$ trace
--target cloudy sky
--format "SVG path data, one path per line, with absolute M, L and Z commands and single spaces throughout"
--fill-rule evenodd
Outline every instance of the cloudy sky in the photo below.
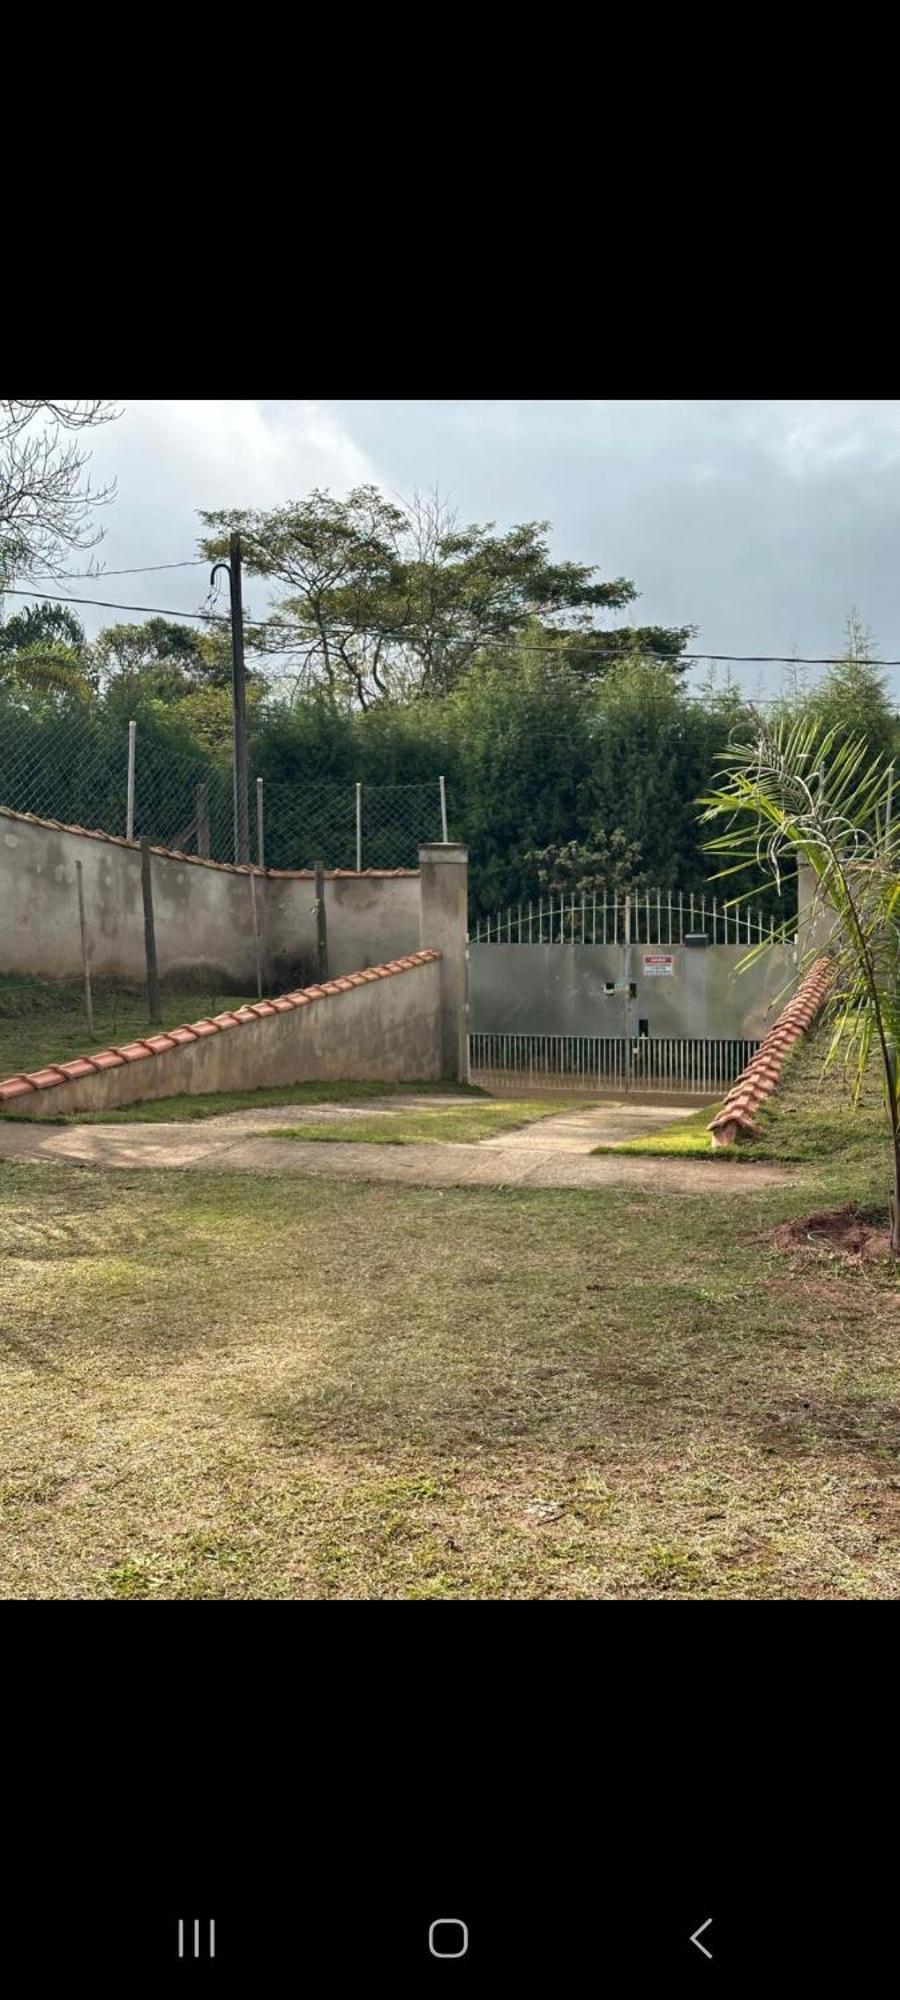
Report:
M 713 653 L 834 654 L 852 605 L 873 631 L 884 658 L 900 659 L 900 402 L 533 401 L 133 402 L 94 442 L 92 473 L 119 483 L 99 558 L 107 569 L 176 561 L 196 555 L 197 509 L 283 503 L 320 484 L 339 494 L 370 480 L 394 496 L 437 485 L 465 520 L 550 520 L 554 554 L 598 565 L 600 576 L 627 575 L 642 593 L 633 613 L 641 622 L 698 626 L 697 650 Z M 197 609 L 205 598 L 205 573 L 186 570 L 69 588 L 179 610 Z M 745 687 L 776 693 L 779 667 L 738 669 Z M 249 609 L 261 616 L 266 597 L 251 583 Z M 115 614 L 83 614 L 91 631 Z M 900 669 L 889 677 L 900 700 Z

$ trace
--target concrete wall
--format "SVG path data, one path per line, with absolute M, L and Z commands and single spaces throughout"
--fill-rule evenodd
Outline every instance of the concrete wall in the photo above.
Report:
M 325 875 L 325 896 L 329 975 L 335 977 L 417 951 L 420 944 L 420 880 L 418 872 L 399 872 L 395 874 Z M 298 976 L 314 976 L 316 961 L 316 927 L 313 876 L 294 874 L 270 874 L 265 885 L 269 909 L 270 976 L 274 985 L 293 982 Z
M 6 1114 L 35 1119 L 79 1111 L 103 1111 L 125 1104 L 174 1096 L 325 1080 L 426 1081 L 442 1076 L 441 962 L 437 953 L 427 952 L 307 990 L 126 1045 L 0 1083 L 0 1106 Z
M 93 973 L 140 986 L 145 976 L 140 846 L 112 836 L 75 831 L 0 808 L 0 973 L 60 980 L 80 977 L 81 959 L 75 863 L 81 858 Z M 153 850 L 151 864 L 157 953 L 161 980 L 172 987 L 252 993 L 256 985 L 256 948 L 250 871 Z M 326 874 L 325 893 L 330 977 L 413 953 L 420 944 L 419 874 L 400 871 L 357 876 Z M 276 988 L 309 983 L 316 975 L 316 928 L 312 874 L 256 874 L 254 880 L 263 945 L 266 984 Z

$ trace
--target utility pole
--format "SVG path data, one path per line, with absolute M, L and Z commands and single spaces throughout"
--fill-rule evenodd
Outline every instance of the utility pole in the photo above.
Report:
M 237 863 L 250 864 L 249 802 L 247 756 L 245 672 L 242 595 L 242 549 L 240 532 L 234 531 L 230 538 L 230 561 L 215 564 L 211 572 L 211 584 L 221 568 L 227 572 L 229 581 L 231 620 L 232 658 L 234 804 L 234 833 L 235 859 Z

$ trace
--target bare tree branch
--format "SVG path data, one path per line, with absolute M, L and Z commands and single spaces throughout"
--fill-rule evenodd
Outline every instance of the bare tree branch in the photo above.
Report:
M 97 488 L 83 474 L 91 454 L 68 433 L 79 433 L 115 419 L 121 411 L 109 401 L 0 400 L 0 589 L 16 578 L 23 582 L 59 578 L 68 554 L 93 547 L 101 540 L 103 531 L 92 524 L 95 510 L 110 503 L 116 493 L 115 481 Z

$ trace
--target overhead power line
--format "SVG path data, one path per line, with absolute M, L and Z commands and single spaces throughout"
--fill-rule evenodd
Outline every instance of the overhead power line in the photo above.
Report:
M 59 581 L 82 580 L 102 581 L 104 577 L 135 575 L 154 572 L 175 570 L 198 567 L 207 567 L 206 559 L 200 558 L 167 563 L 160 563 L 136 566 L 130 568 L 90 570 L 83 572 L 64 572 Z
M 0 595 L 14 595 L 40 601 L 87 606 L 135 612 L 143 612 L 180 621 L 190 619 L 229 625 L 230 621 L 228 615 L 176 610 L 165 607 L 130 604 L 87 597 L 62 596 L 57 593 L 44 593 L 10 587 L 0 591 Z
M 608 658 L 638 657 L 673 664 L 678 661 L 696 663 L 806 665 L 844 665 L 848 656 L 746 655 L 725 655 L 720 653 L 685 651 L 670 653 L 629 645 L 619 649 L 605 648 Z M 40 592 L 20 588 L 0 587 L 0 594 L 24 597 L 32 600 L 143 613 L 180 621 L 191 620 L 229 626 L 228 614 L 184 610 Z M 486 640 L 477 642 L 476 651 L 483 652 L 498 648 L 505 651 L 514 645 L 520 650 L 559 655 L 563 645 L 549 642 Z M 277 631 L 287 638 L 295 634 L 310 645 L 317 643 L 315 637 L 302 627 L 293 627 L 277 619 L 256 619 L 249 617 L 247 622 L 252 629 Z M 900 668 L 900 659 L 882 659 L 857 656 L 854 664 L 885 668 Z M 613 633 L 560 634 L 560 639 L 573 638 L 589 646 L 592 636 L 601 641 Z M 335 637 L 354 637 L 351 630 L 334 627 Z M 163 568 L 205 566 L 193 564 L 149 566 Z M 124 571 L 106 574 L 141 573 Z

